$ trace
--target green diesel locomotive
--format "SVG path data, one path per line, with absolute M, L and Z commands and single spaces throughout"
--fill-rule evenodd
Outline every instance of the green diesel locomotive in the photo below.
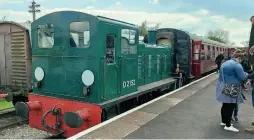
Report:
M 160 93 L 158 91 L 176 89 L 176 79 L 171 76 L 172 72 L 172 40 L 167 38 L 156 38 L 156 31 L 149 31 L 149 39 L 148 44 L 139 43 L 139 30 L 135 25 L 128 23 L 104 17 L 90 15 L 85 13 L 70 11 L 62 11 L 46 15 L 38 19 L 32 23 L 32 66 L 33 92 L 28 95 L 29 102 L 18 102 L 15 107 L 18 115 L 31 118 L 28 123 L 31 127 L 68 137 L 95 125 L 100 123 L 105 120 L 120 113 L 129 107 L 139 103 L 143 100 L 147 101 L 149 97 Z

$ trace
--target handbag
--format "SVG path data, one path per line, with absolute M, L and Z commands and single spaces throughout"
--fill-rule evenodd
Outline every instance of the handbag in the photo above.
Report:
M 222 76 L 223 82 L 222 89 L 221 93 L 231 97 L 236 98 L 240 95 L 241 91 L 241 85 L 237 84 L 229 84 L 225 83 L 225 81 L 223 73 L 223 68 L 221 68 L 222 72 Z

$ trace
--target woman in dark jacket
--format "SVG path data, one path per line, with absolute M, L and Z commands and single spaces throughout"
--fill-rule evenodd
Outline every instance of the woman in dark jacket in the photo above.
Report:
M 252 72 L 251 65 L 247 57 L 247 55 L 245 52 L 242 60 L 241 63 L 244 70 L 244 72 L 248 73 L 249 74 Z
M 215 62 L 217 65 L 217 71 L 221 70 L 220 69 L 221 63 L 224 58 L 223 54 L 221 52 L 216 58 Z

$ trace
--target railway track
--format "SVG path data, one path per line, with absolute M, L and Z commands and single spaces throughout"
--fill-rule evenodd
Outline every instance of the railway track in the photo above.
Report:
M 1 109 L 0 112 L 0 131 L 13 127 L 28 123 L 28 119 L 24 119 L 19 117 L 15 115 L 15 111 L 14 107 L 9 107 L 11 108 Z

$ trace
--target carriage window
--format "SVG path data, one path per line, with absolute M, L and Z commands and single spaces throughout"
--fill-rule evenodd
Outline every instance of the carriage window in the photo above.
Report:
M 113 35 L 107 35 L 106 40 L 106 62 L 109 63 L 114 63 L 115 61 L 115 47 L 116 43 L 115 36 Z
M 208 47 L 207 56 L 207 60 L 210 60 L 211 56 L 211 50 L 209 45 Z
M 124 54 L 128 55 L 129 54 L 136 54 L 137 52 L 136 36 L 136 31 L 134 30 L 126 29 L 122 29 L 121 32 L 121 53 Z
M 70 45 L 71 47 L 82 48 L 88 48 L 90 45 L 90 27 L 89 22 L 82 21 L 84 22 L 72 22 L 70 25 Z
M 215 58 L 215 47 L 213 46 L 212 54 L 212 58 Z
M 217 46 L 216 48 L 216 58 L 218 56 L 219 52 L 219 50 Z
M 205 56 L 204 45 L 202 45 L 201 52 L 201 60 L 205 60 Z
M 53 24 L 48 24 L 44 25 L 38 25 L 37 32 L 38 30 L 38 47 L 41 48 L 53 48 L 54 42 L 54 29 Z
M 197 45 L 194 45 L 193 50 L 193 60 L 199 60 L 199 56 L 200 54 L 199 53 L 200 49 L 200 45 L 199 44 L 195 44 Z

